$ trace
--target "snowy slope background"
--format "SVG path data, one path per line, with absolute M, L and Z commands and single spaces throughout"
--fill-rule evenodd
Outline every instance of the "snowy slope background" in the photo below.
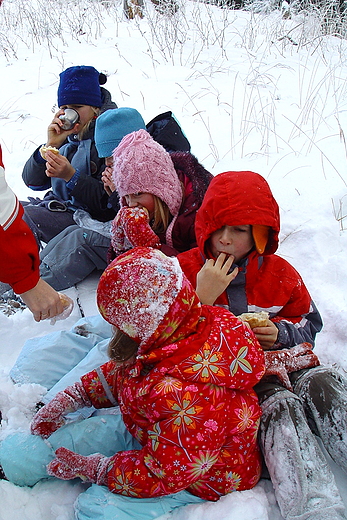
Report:
M 1 73 L 0 135 L 7 180 L 20 199 L 36 195 L 22 183 L 21 174 L 24 163 L 37 146 L 45 142 L 47 127 L 55 111 L 59 72 L 72 65 L 92 65 L 108 75 L 107 87 L 118 105 L 137 108 L 147 122 L 161 112 L 172 110 L 191 142 L 192 152 L 213 175 L 228 170 L 253 170 L 267 178 L 280 207 L 282 223 L 280 254 L 295 266 L 303 277 L 323 317 L 324 329 L 317 337 L 316 350 L 322 362 L 336 366 L 344 373 L 347 369 L 346 327 L 347 183 L 345 133 L 347 129 L 347 42 L 338 36 L 321 36 L 319 19 L 300 15 L 285 19 L 279 10 L 266 14 L 225 9 L 186 0 L 174 16 L 162 15 L 149 2 L 144 19 L 126 20 L 119 3 L 95 1 L 45 1 L 5 0 L 0 9 L 0 67 Z M 35 323 L 28 309 L 8 317 L 0 313 L 0 406 L 3 416 L 0 439 L 17 429 L 28 429 L 34 406 L 46 389 L 35 385 L 14 386 L 7 375 L 26 339 L 61 329 L 70 329 L 81 316 L 77 304 L 70 318 L 52 325 L 48 322 Z M 41 482 L 33 488 L 19 488 L 4 480 L 0 484 L 0 520 L 73 520 L 73 501 L 83 489 L 83 484 L 54 481 Z M 270 482 L 262 480 L 253 490 L 233 493 L 214 504 L 208 503 L 174 514 L 174 520 L 209 520 L 214 517 L 224 520 L 281 520 Z M 65 292 L 75 299 L 79 295 L 85 315 L 96 315 L 95 297 L 96 275 Z M 347 504 L 347 477 L 332 463 L 342 493 Z

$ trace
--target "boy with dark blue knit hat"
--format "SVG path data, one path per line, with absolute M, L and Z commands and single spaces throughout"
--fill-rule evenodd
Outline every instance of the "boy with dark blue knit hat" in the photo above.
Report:
M 105 166 L 103 159 L 99 158 L 95 145 L 94 134 L 96 118 L 108 109 L 118 108 L 111 99 L 111 95 L 103 86 L 107 80 L 106 75 L 98 72 L 93 66 L 72 66 L 61 72 L 58 90 L 58 102 L 59 108 L 48 128 L 47 142 L 41 147 L 37 148 L 25 165 L 22 176 L 26 185 L 35 191 L 51 190 L 41 199 L 37 197 L 24 202 L 25 212 L 24 218 L 34 233 L 39 246 L 46 244 L 66 228 L 75 225 L 74 212 L 78 209 L 86 210 L 94 219 L 104 222 L 112 219 L 117 212 L 108 205 L 108 196 L 100 179 Z M 69 117 L 75 116 L 69 125 Z

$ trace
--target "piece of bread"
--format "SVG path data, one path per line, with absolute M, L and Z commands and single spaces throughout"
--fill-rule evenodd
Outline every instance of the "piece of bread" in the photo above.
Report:
M 69 297 L 63 293 L 61 293 L 59 292 L 58 294 L 64 309 L 68 308 L 73 302 L 70 297 Z
M 42 145 L 39 150 L 41 155 L 44 158 L 42 159 L 46 159 L 45 155 L 47 151 L 51 151 L 53 153 L 57 155 L 59 154 L 59 150 L 56 148 L 55 147 Z
M 242 321 L 246 321 L 250 326 L 252 329 L 256 327 L 263 327 L 267 325 L 267 321 L 269 318 L 269 313 L 265 311 L 259 311 L 261 312 L 256 312 L 244 313 L 239 316 L 238 316 Z

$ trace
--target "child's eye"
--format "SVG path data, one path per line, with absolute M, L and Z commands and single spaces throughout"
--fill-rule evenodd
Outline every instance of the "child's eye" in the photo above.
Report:
M 135 198 L 136 197 L 140 197 L 143 193 L 144 192 L 136 192 L 138 193 L 134 193 Z

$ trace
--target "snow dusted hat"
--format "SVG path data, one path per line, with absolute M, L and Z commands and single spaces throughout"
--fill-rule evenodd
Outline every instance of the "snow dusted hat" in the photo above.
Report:
M 60 81 L 58 89 L 58 106 L 74 104 L 88 105 L 101 108 L 102 104 L 102 98 L 100 86 L 106 83 L 107 79 L 106 75 L 97 71 L 93 66 L 74 66 L 67 69 L 60 74 Z
M 104 319 L 141 344 L 152 336 L 176 299 L 183 285 L 183 280 L 188 283 L 182 272 L 178 260 L 174 257 L 168 257 L 159 250 L 147 247 L 136 247 L 116 258 L 105 270 L 100 278 L 97 290 L 97 304 L 100 312 Z
M 132 132 L 142 129 L 146 129 L 145 123 L 141 115 L 136 109 L 125 107 L 107 110 L 96 119 L 95 134 L 95 142 L 99 157 L 110 157 L 123 138 L 123 137 Z
M 128 195 L 140 192 L 149 193 L 157 196 L 161 201 L 165 202 L 174 218 L 171 222 L 166 232 L 166 241 L 168 245 L 172 246 L 172 229 L 179 212 L 183 196 L 183 191 L 170 155 L 160 144 L 156 142 L 146 130 L 141 129 L 125 136 L 114 151 L 113 156 L 114 161 L 113 170 L 113 177 L 117 192 L 121 198 Z

